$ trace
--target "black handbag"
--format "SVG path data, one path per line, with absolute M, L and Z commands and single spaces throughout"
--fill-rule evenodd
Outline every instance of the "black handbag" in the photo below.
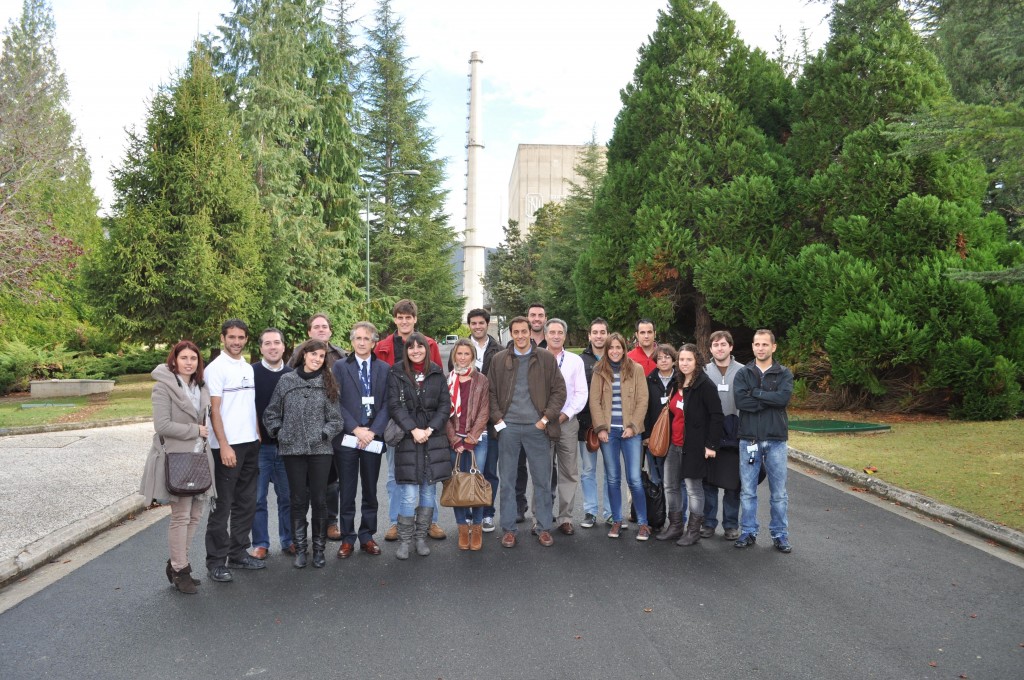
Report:
M 644 491 L 649 525 L 654 530 L 660 529 L 666 521 L 666 507 L 664 490 L 660 484 L 654 484 L 648 473 L 645 460 L 641 473 L 641 480 Z M 630 514 L 630 521 L 637 522 L 636 508 L 631 501 Z
M 210 488 L 213 482 L 208 461 L 208 441 L 203 437 L 203 448 L 199 451 L 167 451 L 164 438 L 160 435 L 159 440 L 165 455 L 165 484 L 170 495 L 178 496 L 189 496 L 202 494 Z

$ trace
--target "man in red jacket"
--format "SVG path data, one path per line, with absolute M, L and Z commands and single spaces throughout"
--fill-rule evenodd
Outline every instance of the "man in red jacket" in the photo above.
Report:
M 629 357 L 643 367 L 645 375 L 649 376 L 657 367 L 657 347 L 655 325 L 650 319 L 642 318 L 637 322 L 635 336 L 638 345 L 628 353 Z
M 377 358 L 391 365 L 403 359 L 405 342 L 415 329 L 419 309 L 414 301 L 407 299 L 402 299 L 395 304 L 392 313 L 396 331 L 378 342 L 373 350 Z M 397 521 L 401 495 L 398 491 L 394 474 L 394 447 L 387 446 L 388 476 L 386 486 L 389 498 L 389 515 L 390 525 L 385 535 L 385 541 L 397 541 Z M 427 336 L 429 359 L 443 369 L 439 347 L 433 339 Z M 440 540 L 446 538 L 446 534 L 437 523 L 437 508 L 435 499 L 434 516 L 428 533 L 431 538 Z

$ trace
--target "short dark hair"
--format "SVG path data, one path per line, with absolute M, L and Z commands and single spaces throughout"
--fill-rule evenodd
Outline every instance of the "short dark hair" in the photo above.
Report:
M 716 341 L 724 339 L 730 346 L 734 346 L 734 342 L 731 333 L 727 330 L 721 330 L 713 332 L 710 336 L 709 341 L 710 345 L 716 342 Z
M 168 355 L 166 362 L 167 367 L 176 375 L 178 375 L 177 363 L 177 359 L 180 353 L 185 350 L 191 350 L 197 355 L 198 359 L 196 371 L 190 379 L 191 382 L 200 386 L 204 385 L 204 364 L 201 352 L 196 344 L 189 340 L 182 340 L 173 346 Z
M 640 318 L 636 323 L 635 331 L 639 331 L 639 326 L 642 324 L 648 324 L 652 325 L 652 329 L 656 331 L 656 327 L 654 323 L 651 319 L 647 318 Z
M 410 299 L 402 299 L 395 303 L 392 312 L 392 317 L 396 317 L 400 314 L 407 314 L 418 318 L 418 311 L 416 303 Z
M 249 328 L 245 322 L 240 319 L 233 318 L 224 322 L 221 327 L 221 336 L 225 336 L 228 330 L 232 328 L 242 329 L 248 339 L 250 333 Z
M 771 330 L 762 328 L 755 331 L 753 335 L 755 337 L 758 335 L 765 335 L 769 336 L 772 344 L 776 344 L 776 338 L 774 334 Z
M 513 325 L 520 323 L 525 323 L 529 327 L 529 320 L 524 316 L 517 316 L 509 320 L 508 327 L 511 332 Z
M 595 317 L 590 323 L 588 327 L 588 332 L 591 331 L 594 325 L 602 325 L 605 327 L 606 331 L 609 330 L 609 326 L 608 321 L 601 317 Z
M 477 317 L 481 317 L 489 324 L 491 317 L 489 313 L 485 309 L 479 308 L 470 310 L 467 314 L 467 325 L 471 319 Z
M 316 313 L 308 318 L 307 323 L 306 321 L 307 332 L 311 330 L 313 324 L 316 319 L 321 318 L 325 320 L 330 328 L 332 328 L 332 324 L 329 318 L 326 314 L 322 313 Z
M 285 341 L 284 336 L 282 331 L 276 328 L 272 327 L 268 327 L 263 330 L 260 334 L 258 338 L 258 343 L 262 346 L 263 339 L 266 334 L 271 333 L 277 333 L 281 340 L 283 345 Z
M 528 311 L 533 308 L 540 308 L 545 311 L 545 315 L 547 311 L 545 305 L 539 302 L 534 302 L 530 304 L 529 304 L 527 308 L 527 312 Z

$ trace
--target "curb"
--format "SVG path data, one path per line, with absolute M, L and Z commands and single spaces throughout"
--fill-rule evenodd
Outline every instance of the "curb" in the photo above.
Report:
M 905 507 L 911 508 L 931 517 L 956 526 L 1007 547 L 1024 553 L 1024 533 L 952 506 L 946 505 L 926 496 L 897 487 L 875 477 L 817 457 L 794 448 L 790 447 L 789 452 L 791 458 L 804 465 L 826 473 L 863 488 L 880 497 L 896 502 Z
M 73 430 L 80 430 L 148 422 L 152 422 L 152 416 L 135 416 L 99 421 L 88 421 L 76 423 L 64 423 L 4 428 L 0 428 L 0 436 L 8 436 L 57 432 Z
M 32 571 L 130 516 L 147 508 L 149 504 L 140 494 L 132 494 L 88 516 L 39 539 L 25 547 L 17 556 L 0 563 L 0 587 L 11 581 Z

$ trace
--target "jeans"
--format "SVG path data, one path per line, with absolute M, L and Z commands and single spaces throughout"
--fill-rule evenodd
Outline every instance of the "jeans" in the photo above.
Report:
M 389 520 L 392 525 L 396 524 L 400 508 L 403 498 L 395 480 L 394 465 L 395 448 L 391 446 L 386 446 L 386 452 L 388 467 L 388 475 L 386 485 L 389 501 Z M 436 523 L 438 519 L 438 513 L 437 496 L 435 492 L 434 497 L 432 522 Z
M 259 452 L 259 472 L 257 486 L 256 510 L 252 528 L 253 547 L 271 548 L 268 527 L 268 498 L 269 486 L 273 482 L 276 498 L 278 525 L 278 532 L 282 550 L 286 549 L 293 543 L 290 514 L 290 496 L 288 480 L 283 461 L 278 453 L 277 444 L 261 444 Z
M 580 457 L 580 475 L 584 512 L 600 517 L 598 512 L 599 508 L 596 477 L 597 473 L 597 461 L 598 451 L 591 452 L 586 448 L 586 443 L 581 441 L 579 445 Z M 607 478 L 605 477 L 604 509 L 603 516 L 611 516 Z
M 549 439 L 545 431 L 537 429 L 533 424 L 507 424 L 498 437 L 499 448 L 500 512 L 499 517 L 502 531 L 515 533 L 517 529 L 516 519 L 517 515 L 516 488 L 518 463 L 521 452 L 525 452 L 533 485 L 533 512 L 538 531 L 550 531 L 553 522 L 551 489 L 550 485 L 552 460 Z
M 648 471 L 651 481 L 657 485 L 661 485 L 664 478 L 664 457 L 657 457 L 651 454 L 648 450 L 645 455 L 648 467 Z
M 788 494 L 786 490 L 788 445 L 787 441 L 764 441 L 756 442 L 740 439 L 741 514 L 741 533 L 757 535 L 759 527 L 757 519 L 757 501 L 758 477 L 761 466 L 764 465 L 770 492 L 770 519 L 769 531 L 772 538 L 788 537 Z M 748 446 L 756 444 L 759 448 L 754 454 L 754 463 L 748 463 L 750 456 Z
M 722 525 L 724 529 L 735 529 L 739 527 L 740 489 L 722 489 L 723 493 L 722 510 Z M 718 502 L 720 487 L 714 486 L 704 482 L 704 520 L 703 525 L 712 529 L 717 528 L 718 524 Z
M 397 489 L 401 492 L 400 515 L 413 518 L 417 507 L 436 507 L 436 483 L 430 483 L 424 482 L 418 485 L 416 484 L 401 484 L 397 485 Z
M 485 479 L 491 484 L 492 490 L 492 498 L 491 505 L 483 508 L 483 517 L 493 518 L 495 515 L 497 499 L 499 490 L 498 465 L 498 442 L 496 437 L 490 437 L 485 431 L 476 447 L 477 452 L 486 450 L 486 464 L 480 462 L 480 457 L 478 452 L 478 463 L 483 469 Z
M 461 524 L 466 523 L 481 524 L 484 514 L 485 506 L 476 506 L 471 508 L 457 507 L 453 508 L 457 523 Z M 478 471 L 485 469 L 488 458 L 486 440 L 482 439 L 474 448 L 474 452 Z M 471 469 L 473 457 L 468 450 L 464 450 L 461 456 L 459 464 L 460 470 L 467 472 Z M 457 455 L 456 451 L 452 450 L 453 470 Z
M 257 483 L 259 474 L 258 458 L 260 445 L 258 440 L 232 445 L 236 458 L 236 466 L 228 468 L 221 462 L 220 449 L 211 449 L 214 460 L 214 480 L 218 497 L 212 500 L 205 539 L 207 568 L 212 569 L 218 566 L 225 566 L 228 557 L 241 560 L 246 558 L 250 542 L 250 533 L 255 512 Z
M 601 448 L 608 488 L 613 521 L 622 522 L 622 503 L 620 453 L 625 464 L 627 484 L 633 497 L 633 502 L 637 515 L 637 524 L 648 525 L 646 498 L 641 479 L 641 461 L 643 453 L 640 434 L 624 439 L 622 428 L 611 428 L 608 432 L 608 442 L 602 443 Z
M 378 503 L 377 490 L 382 455 L 368 451 L 335 445 L 334 450 L 334 463 L 338 471 L 341 502 L 339 516 L 341 539 L 343 543 L 354 544 L 357 537 L 355 522 L 355 500 L 357 487 L 361 481 L 360 525 L 358 531 L 358 537 L 361 545 L 365 546 L 373 537 L 377 530 Z

